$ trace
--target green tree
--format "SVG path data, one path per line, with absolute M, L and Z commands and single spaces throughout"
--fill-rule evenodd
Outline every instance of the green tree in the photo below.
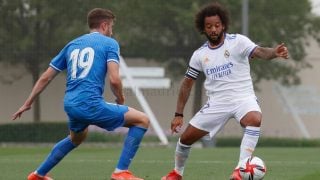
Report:
M 129 57 L 141 57 L 158 61 L 162 63 L 166 66 L 167 70 L 173 78 L 180 79 L 185 72 L 189 59 L 195 49 L 199 48 L 205 39 L 195 30 L 193 20 L 195 12 L 199 9 L 199 7 L 207 1 L 203 0 L 173 0 L 169 1 L 155 0 L 151 1 L 145 0 L 123 0 L 122 4 L 118 4 L 117 9 L 117 13 L 119 21 L 117 25 L 119 37 L 118 38 L 122 47 L 122 55 Z M 193 111 L 196 112 L 202 104 L 201 99 L 202 81 L 196 81 Z
M 155 0 L 151 1 L 147 0 L 124 0 L 116 6 L 119 22 L 117 25 L 120 43 L 122 44 L 122 54 L 129 57 L 143 57 L 159 61 L 167 65 L 167 69 L 172 75 L 172 77 L 182 77 L 193 51 L 199 47 L 204 43 L 205 38 L 198 33 L 194 27 L 194 16 L 201 6 L 209 2 L 202 0 L 173 0 L 169 1 Z M 290 62 L 284 63 L 277 61 L 268 62 L 264 61 L 252 61 L 252 74 L 255 87 L 263 79 L 271 79 L 278 80 L 287 85 L 301 83 L 298 74 L 299 71 L 310 66 L 305 60 L 305 50 L 307 43 L 304 38 L 311 36 L 319 40 L 319 19 L 311 14 L 311 3 L 307 0 L 264 0 L 255 1 L 249 0 L 249 20 L 250 24 L 249 31 L 249 37 L 262 46 L 273 46 L 281 42 L 285 42 L 289 49 L 291 58 Z M 229 33 L 241 33 L 241 1 L 237 0 L 220 0 L 229 9 L 231 17 L 231 21 Z M 195 87 L 194 105 L 195 104 L 194 112 L 198 111 L 201 104 L 201 98 L 202 82 L 198 81 Z
M 0 62 L 16 65 L 19 64 L 25 67 L 26 71 L 32 75 L 33 85 L 37 80 L 42 71 L 47 67 L 48 63 L 59 50 L 72 38 L 82 33 L 86 32 L 86 12 L 91 8 L 103 3 L 100 1 L 93 1 L 77 0 L 69 1 L 57 0 L 53 1 L 49 0 L 0 0 L 0 47 Z M 40 122 L 40 98 L 36 98 L 33 106 L 34 122 Z M 82 6 L 76 6 L 80 4 Z
M 131 0 L 111 1 L 93 0 L 89 1 L 83 0 L 71 0 L 67 1 L 59 0 L 52 1 L 48 0 L 0 0 L 0 61 L 12 64 L 22 64 L 32 76 L 34 83 L 50 60 L 63 46 L 66 42 L 80 34 L 86 32 L 85 20 L 87 11 L 94 7 L 108 8 L 114 11 L 117 17 L 115 28 L 115 38 L 120 42 L 122 54 L 127 57 L 142 57 L 159 61 L 166 65 L 172 76 L 180 79 L 184 73 L 192 52 L 203 44 L 206 39 L 194 29 L 194 15 L 202 5 L 209 2 L 205 0 L 172 0 L 168 1 L 158 0 Z M 263 79 L 276 79 L 285 84 L 295 84 L 299 83 L 298 71 L 311 66 L 304 60 L 306 43 L 304 39 L 309 35 L 319 40 L 320 19 L 311 15 L 311 3 L 307 0 L 291 0 L 289 5 L 287 0 L 261 0 L 257 1 L 249 0 L 249 6 L 250 24 L 249 37 L 260 45 L 265 46 L 272 46 L 280 42 L 285 42 L 289 48 L 292 60 L 288 63 L 257 61 L 252 61 L 252 73 L 255 86 Z M 241 33 L 241 0 L 220 0 L 230 10 L 231 20 L 230 33 Z M 38 101 L 34 106 L 35 121 L 40 121 L 40 106 Z M 198 110 L 202 99 L 197 95 L 194 100 L 195 104 L 194 110 Z M 201 95 L 202 82 L 196 82 L 195 93 Z
M 257 3 L 250 1 L 250 8 L 252 9 L 250 12 L 250 33 L 249 33 L 253 40 L 264 46 L 272 46 L 280 42 L 285 42 L 288 47 L 292 61 L 288 63 L 274 62 L 270 63 L 265 61 L 255 61 L 252 63 L 254 76 L 253 76 L 255 83 L 259 82 L 263 79 L 278 79 L 285 85 L 297 84 L 301 83 L 297 73 L 304 68 L 312 67 L 304 59 L 306 55 L 305 49 L 309 43 L 305 39 L 311 36 L 319 41 L 319 24 L 320 20 L 319 17 L 312 16 L 311 11 L 311 3 L 307 0 L 293 0 L 289 2 L 285 0 L 274 0 L 270 1 L 262 0 Z

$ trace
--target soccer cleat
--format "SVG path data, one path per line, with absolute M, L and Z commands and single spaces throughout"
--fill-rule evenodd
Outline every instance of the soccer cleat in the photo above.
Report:
M 238 168 L 234 169 L 234 170 L 231 176 L 230 175 L 230 180 L 242 180 L 242 178 L 240 174 L 240 170 L 241 169 Z
M 113 173 L 111 176 L 111 180 L 145 180 L 141 178 L 139 178 L 134 176 L 130 171 L 126 170 L 127 171 L 123 171 L 118 173 Z
M 34 172 L 33 172 L 29 174 L 27 178 L 29 180 L 53 180 L 51 177 L 47 176 L 47 175 L 43 177 L 38 175 Z
M 173 170 L 170 172 L 165 176 L 160 179 L 162 180 L 182 180 L 182 176 L 179 174 L 174 170 Z

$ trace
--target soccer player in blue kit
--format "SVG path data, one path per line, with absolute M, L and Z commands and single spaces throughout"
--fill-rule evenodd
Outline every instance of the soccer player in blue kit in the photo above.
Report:
M 34 86 L 28 98 L 18 111 L 11 116 L 13 120 L 17 119 L 26 111 L 30 109 L 34 100 L 47 86 L 56 76 L 60 72 L 66 69 L 67 73 L 66 81 L 66 89 L 64 99 L 64 109 L 69 119 L 69 123 L 70 135 L 63 139 L 54 146 L 51 152 L 42 164 L 33 172 L 28 176 L 28 180 L 48 180 L 52 179 L 46 174 L 56 165 L 71 151 L 83 142 L 88 134 L 88 125 L 95 125 L 104 129 L 111 131 L 118 127 L 124 126 L 129 128 L 117 166 L 111 176 L 111 180 L 143 180 L 140 178 L 136 177 L 128 170 L 129 166 L 137 151 L 141 141 L 149 125 L 149 119 L 145 114 L 133 108 L 124 105 L 125 98 L 122 89 L 122 85 L 119 73 L 119 46 L 116 40 L 111 38 L 113 25 L 115 20 L 115 16 L 110 10 L 98 8 L 90 10 L 87 16 L 88 25 L 90 29 L 90 33 L 81 36 L 69 42 L 51 62 L 48 68 L 40 77 Z M 105 102 L 103 95 L 106 75 L 108 77 L 111 89 L 116 98 L 116 104 Z

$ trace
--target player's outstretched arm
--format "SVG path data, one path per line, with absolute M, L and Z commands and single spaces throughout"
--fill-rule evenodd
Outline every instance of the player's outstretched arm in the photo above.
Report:
M 176 114 L 174 118 L 171 123 L 171 128 L 172 134 L 174 133 L 178 133 L 183 124 L 183 114 L 184 108 L 187 102 L 194 82 L 194 80 L 188 77 L 185 77 L 182 82 L 181 86 L 180 87 L 177 103 L 176 110 Z M 177 115 L 179 116 L 176 116 Z
M 15 112 L 12 116 L 12 120 L 14 120 L 21 117 L 22 114 L 26 111 L 30 109 L 31 109 L 34 99 L 44 90 L 51 81 L 58 73 L 58 71 L 57 71 L 51 67 L 49 67 L 40 77 L 34 86 L 29 96 L 23 105 L 19 108 L 17 112 Z
M 289 57 L 289 53 L 287 48 L 284 43 L 281 43 L 273 48 L 263 47 L 257 47 L 252 54 L 251 58 L 259 58 L 269 60 L 279 57 L 281 58 L 288 59 Z

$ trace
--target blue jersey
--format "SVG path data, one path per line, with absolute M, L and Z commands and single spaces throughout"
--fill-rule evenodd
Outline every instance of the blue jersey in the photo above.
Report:
M 79 37 L 68 43 L 60 52 L 57 56 L 52 59 L 50 66 L 58 71 L 62 71 L 67 68 L 67 73 L 66 88 L 64 100 L 64 105 L 78 105 L 83 102 L 92 103 L 103 100 L 103 95 L 107 70 L 107 62 L 113 61 L 119 63 L 119 46 L 116 40 L 113 39 L 97 32 L 93 32 Z

